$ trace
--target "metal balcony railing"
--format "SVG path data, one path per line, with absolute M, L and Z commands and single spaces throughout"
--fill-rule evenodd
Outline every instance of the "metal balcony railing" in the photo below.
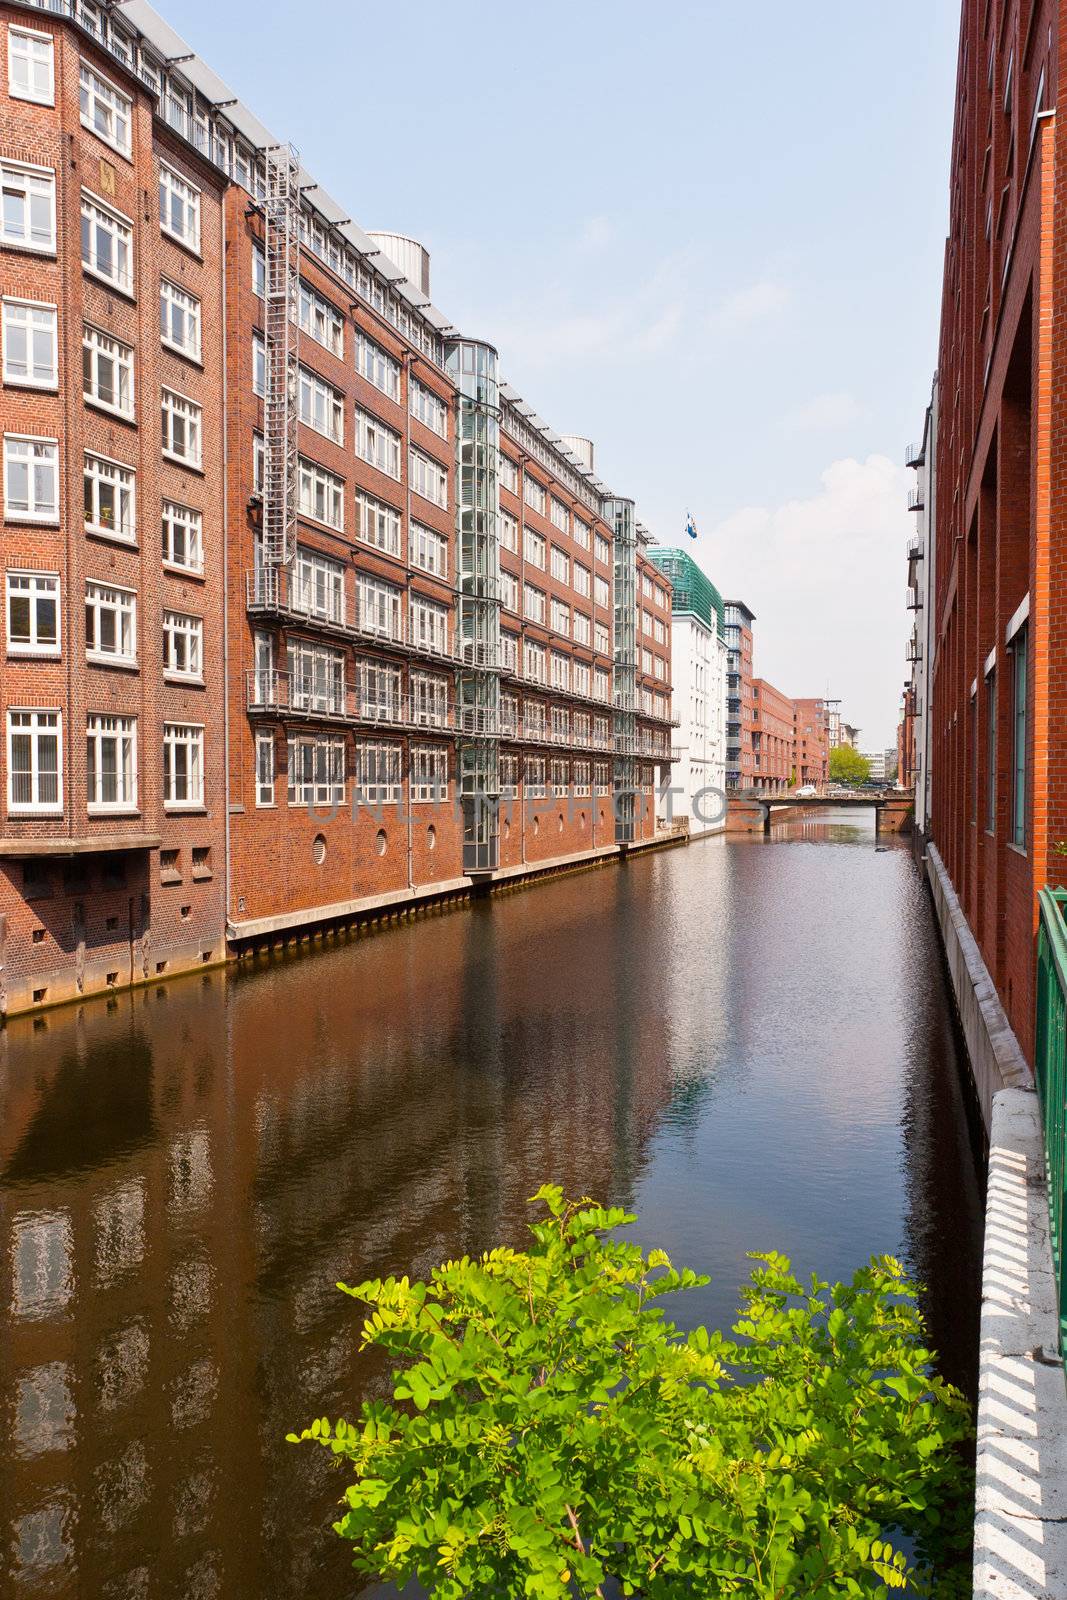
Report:
M 923 597 L 921 591 L 915 587 L 908 587 L 906 591 L 906 607 L 910 610 L 918 610 L 922 608 L 923 604 Z
M 909 468 L 915 468 L 923 464 L 925 459 L 923 443 L 910 443 L 905 447 L 904 460 L 905 466 Z
M 925 553 L 925 542 L 922 535 L 915 535 L 908 541 L 907 550 L 907 554 L 909 562 L 923 560 Z
M 918 639 L 912 638 L 907 642 L 906 651 L 906 660 L 910 663 L 919 663 L 922 659 L 922 644 Z
M 920 486 L 912 488 L 908 494 L 908 511 L 920 511 L 924 509 L 925 505 L 925 490 Z
M 1067 1359 L 1067 1257 L 1065 1253 L 1064 1229 L 1067 1224 L 1067 930 L 1064 923 L 1067 890 L 1046 887 L 1039 891 L 1039 915 L 1035 1073 L 1042 1120 L 1051 1227 L 1051 1243 L 1056 1287 L 1061 1357 Z
M 246 604 L 250 613 L 273 615 L 285 620 L 294 620 L 346 638 L 366 640 L 387 647 L 402 647 L 410 652 L 451 662 L 457 659 L 457 651 L 446 637 L 423 631 L 417 623 L 413 625 L 397 610 L 375 606 L 361 607 L 357 594 L 354 605 L 346 595 L 335 589 L 326 589 L 312 580 L 303 581 L 288 568 L 274 566 L 246 573 Z

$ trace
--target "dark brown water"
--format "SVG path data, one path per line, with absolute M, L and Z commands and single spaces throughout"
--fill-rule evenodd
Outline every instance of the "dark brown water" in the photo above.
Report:
M 749 1249 L 781 1248 L 803 1269 L 844 1276 L 873 1252 L 895 1251 L 928 1286 L 928 1315 L 949 1376 L 970 1383 L 976 1351 L 980 1201 L 955 1041 L 928 901 L 905 847 L 877 852 L 869 823 L 850 818 L 788 825 L 769 840 L 712 841 L 569 879 L 236 978 L 212 975 L 10 1026 L 0 1038 L 0 1590 L 22 1596 L 346 1598 L 355 1591 L 344 1550 L 327 1529 L 341 1486 L 323 1452 L 284 1445 L 284 1432 L 319 1414 L 350 1413 L 383 1376 L 354 1357 L 358 1309 L 333 1284 L 391 1272 L 423 1273 L 442 1258 L 522 1236 L 526 1198 L 546 1178 L 641 1211 L 640 1237 L 713 1274 L 711 1287 L 689 1297 L 689 1321 L 729 1322 Z

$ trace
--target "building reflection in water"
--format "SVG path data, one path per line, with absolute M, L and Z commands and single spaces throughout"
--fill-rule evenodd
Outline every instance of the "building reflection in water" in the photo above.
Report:
M 712 1261 L 719 1280 L 701 1315 L 733 1301 L 746 1245 L 768 1243 L 762 1226 L 821 1251 L 820 1163 L 850 1188 L 839 1194 L 834 1250 L 854 1263 L 891 1233 L 893 1245 L 921 1236 L 912 1221 L 934 1188 L 940 1229 L 952 1225 L 952 1183 L 967 1159 L 964 1139 L 935 1173 L 936 1125 L 922 1135 L 923 1159 L 907 1164 L 908 1118 L 936 1122 L 949 1103 L 927 1093 L 933 1058 L 912 1046 L 895 975 L 884 1007 L 894 1039 L 871 1069 L 892 1075 L 891 1093 L 798 1092 L 789 1057 L 805 1072 L 818 1009 L 798 1007 L 791 985 L 823 984 L 834 941 L 799 956 L 775 920 L 816 892 L 803 860 L 822 861 L 824 895 L 845 893 L 857 852 L 734 848 L 719 841 L 544 886 L 375 938 L 229 977 L 215 973 L 0 1033 L 0 1306 L 8 1324 L 0 1345 L 6 1448 L 0 1455 L 0 1534 L 17 1593 L 113 1597 L 350 1594 L 354 1588 L 343 1548 L 325 1531 L 342 1484 L 326 1454 L 284 1445 L 285 1430 L 316 1414 L 352 1412 L 362 1395 L 382 1392 L 388 1376 L 380 1361 L 354 1357 L 358 1313 L 334 1284 L 392 1272 L 424 1273 L 445 1257 L 523 1238 L 527 1197 L 548 1177 L 572 1191 L 642 1205 L 642 1231 L 686 1260 Z M 847 1156 L 854 1118 L 893 1149 L 907 1176 L 857 1207 L 861 1170 Z M 836 949 L 840 984 L 857 983 L 863 952 Z M 921 1027 L 941 1036 L 944 1000 L 935 997 Z M 977 1240 L 968 1214 L 958 1254 L 973 1262 Z M 954 1068 L 951 1039 L 935 1049 L 942 1078 Z M 883 924 L 915 914 L 892 893 Z M 743 1173 L 758 1137 L 764 1158 Z

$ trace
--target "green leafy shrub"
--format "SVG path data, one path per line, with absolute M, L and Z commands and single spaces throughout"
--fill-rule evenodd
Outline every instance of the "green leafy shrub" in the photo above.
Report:
M 361 1346 L 380 1346 L 398 1361 L 392 1403 L 364 1403 L 360 1423 L 317 1421 L 293 1440 L 315 1440 L 356 1469 L 336 1531 L 353 1544 L 356 1569 L 402 1585 L 415 1576 L 439 1600 L 489 1596 L 599 1596 L 610 1577 L 628 1594 L 656 1597 L 739 1595 L 755 1600 L 884 1595 L 912 1584 L 912 1593 L 953 1593 L 944 1565 L 954 1503 L 966 1509 L 959 1447 L 971 1428 L 965 1399 L 933 1373 L 913 1292 L 896 1260 L 876 1257 L 847 1284 L 800 1283 L 783 1256 L 757 1255 L 733 1338 L 701 1328 L 684 1335 L 663 1316 L 662 1297 L 709 1281 L 611 1234 L 636 1218 L 544 1187 L 534 1199 L 548 1208 L 526 1253 L 503 1248 L 440 1266 L 426 1283 L 391 1278 L 342 1289 L 369 1306 Z M 903 1535 L 915 1551 L 910 1564 L 886 1534 Z

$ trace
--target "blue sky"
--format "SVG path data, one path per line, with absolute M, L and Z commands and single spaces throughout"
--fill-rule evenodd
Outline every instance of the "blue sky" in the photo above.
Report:
M 701 531 L 691 550 L 720 588 L 745 599 L 757 613 L 756 670 L 795 696 L 833 692 L 873 748 L 892 741 L 904 672 L 906 497 L 903 445 L 920 431 L 935 356 L 958 22 L 958 0 L 746 5 L 545 0 L 537 8 L 469 0 L 466 4 L 344 5 L 323 0 L 157 0 L 158 8 L 277 134 L 293 140 L 308 167 L 362 225 L 415 235 L 431 250 L 431 297 L 459 327 L 497 343 L 504 374 L 556 429 L 594 438 L 598 471 L 665 543 L 681 539 L 688 508 Z

